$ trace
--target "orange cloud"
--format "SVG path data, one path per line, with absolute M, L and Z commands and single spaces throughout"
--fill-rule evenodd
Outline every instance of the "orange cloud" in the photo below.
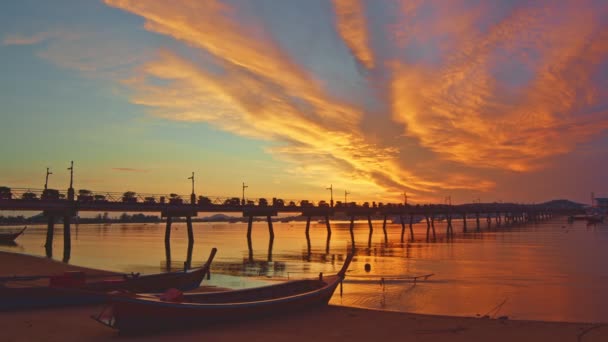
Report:
M 391 85 L 392 105 L 394 119 L 405 124 L 406 134 L 419 140 L 420 144 L 434 151 L 443 158 L 468 165 L 522 171 L 533 170 L 543 165 L 543 159 L 571 151 L 577 144 L 588 140 L 608 128 L 608 117 L 605 112 L 591 110 L 597 90 L 591 79 L 596 68 L 608 53 L 605 28 L 591 8 L 574 4 L 559 9 L 529 7 L 517 9 L 485 33 L 475 32 L 472 25 L 457 25 L 467 31 L 457 50 L 452 50 L 447 64 L 439 68 L 396 62 L 393 67 L 393 79 Z M 507 88 L 492 72 L 501 63 L 508 63 L 515 60 L 530 68 L 531 80 L 515 90 Z M 525 55 L 522 51 L 532 52 L 535 58 Z
M 357 60 L 367 68 L 370 69 L 374 67 L 374 60 L 373 53 L 369 46 L 369 40 L 367 30 L 367 21 L 365 16 L 363 3 L 359 0 L 333 0 L 337 20 L 336 24 L 338 32 Z
M 410 189 L 414 192 L 429 192 L 450 187 L 445 182 L 428 180 L 400 168 L 396 149 L 367 142 L 360 128 L 361 110 L 333 98 L 308 75 L 307 71 L 296 65 L 267 32 L 261 29 L 253 18 L 234 20 L 235 9 L 214 1 L 196 2 L 182 2 L 106 0 L 107 4 L 140 15 L 146 19 L 145 27 L 149 30 L 172 37 L 213 56 L 204 67 L 195 61 L 188 60 L 169 51 L 162 51 L 157 59 L 144 65 L 137 76 L 124 82 L 136 90 L 131 101 L 149 107 L 154 115 L 173 120 L 208 122 L 224 130 L 237 134 L 276 142 L 268 151 L 296 165 L 289 172 L 315 176 L 307 178 L 316 184 L 347 182 L 353 191 L 372 193 Z M 462 179 L 458 186 L 484 190 L 492 184 L 474 179 Z M 159 79 L 165 82 L 152 82 Z

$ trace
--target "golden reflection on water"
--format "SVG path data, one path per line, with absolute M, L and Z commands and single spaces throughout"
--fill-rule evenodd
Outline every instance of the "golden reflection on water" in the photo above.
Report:
M 445 222 L 436 222 L 437 240 L 426 242 L 426 223 L 414 225 L 415 241 L 401 240 L 401 225 L 389 224 L 386 241 L 379 222 L 374 222 L 374 232 L 370 239 L 367 222 L 356 222 L 354 232 L 356 255 L 344 283 L 342 297 L 337 291 L 330 303 L 386 310 L 448 315 L 497 317 L 505 315 L 512 319 L 527 319 L 569 321 L 608 321 L 607 293 L 608 271 L 603 264 L 608 258 L 608 249 L 603 248 L 608 240 L 608 226 L 586 226 L 580 222 L 569 224 L 560 218 L 549 222 L 509 228 L 483 227 L 481 232 L 474 231 L 474 221 L 469 222 L 469 233 L 462 233 L 462 222 L 453 223 L 456 236 L 449 238 L 445 236 Z M 305 222 L 274 223 L 275 238 L 271 242 L 266 222 L 254 222 L 252 240 L 247 241 L 247 224 L 209 223 L 194 222 L 194 243 L 191 253 L 192 268 L 202 264 L 213 246 L 218 248 L 209 284 L 236 288 L 259 285 L 268 281 L 317 276 L 319 272 L 334 273 L 340 268 L 346 255 L 353 246 L 348 222 L 332 222 L 332 236 L 328 242 L 325 223 L 312 224 L 308 242 L 305 235 Z M 72 232 L 72 251 L 69 263 L 124 272 L 152 273 L 183 267 L 189 256 L 185 223 L 173 223 L 170 250 L 164 250 L 164 224 L 123 224 L 74 226 Z M 45 226 L 34 226 L 18 239 L 16 246 L 0 246 L 1 250 L 44 256 Z M 56 229 L 53 250 L 54 258 L 62 258 L 62 229 Z M 412 277 L 432 274 L 431 277 L 414 282 Z M 365 269 L 366 263 L 372 268 L 368 273 Z

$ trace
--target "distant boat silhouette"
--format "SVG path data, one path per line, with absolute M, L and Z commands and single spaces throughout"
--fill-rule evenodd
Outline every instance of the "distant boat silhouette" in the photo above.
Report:
M 4 232 L 0 233 L 0 243 L 4 243 L 4 244 L 8 243 L 12 243 L 18 237 L 23 234 L 23 233 L 27 228 L 28 227 L 24 227 L 21 231 L 17 232 Z

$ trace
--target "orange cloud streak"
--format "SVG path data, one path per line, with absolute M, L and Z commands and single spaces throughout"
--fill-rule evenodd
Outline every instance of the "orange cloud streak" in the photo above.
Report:
M 278 145 L 269 149 L 272 153 L 297 165 L 293 172 L 315 175 L 314 184 L 330 182 L 334 179 L 359 187 L 361 192 L 400 191 L 405 188 L 426 192 L 448 188 L 449 184 L 425 179 L 402 170 L 397 161 L 397 150 L 368 143 L 359 128 L 361 113 L 358 109 L 333 99 L 287 56 L 266 32 L 258 28 L 252 18 L 247 27 L 231 18 L 233 9 L 213 1 L 179 3 L 155 1 L 106 0 L 107 4 L 132 12 L 147 19 L 145 26 L 148 30 L 167 35 L 212 54 L 215 67 L 222 69 L 221 77 L 193 62 L 167 51 L 162 52 L 158 60 L 148 63 L 142 68 L 139 76 L 127 81 L 136 91 L 133 102 L 150 107 L 155 115 L 175 120 L 208 122 L 222 129 L 236 134 L 275 141 Z M 494 184 L 473 179 L 464 179 L 457 187 L 485 190 Z M 161 79 L 169 82 L 162 85 L 155 84 L 151 79 Z
M 574 4 L 570 10 L 562 10 L 559 24 L 548 24 L 548 18 L 556 18 L 560 14 L 544 8 L 531 8 L 519 9 L 491 28 L 486 35 L 472 31 L 472 25 L 458 26 L 469 27 L 468 39 L 461 42 L 460 49 L 454 53 L 445 67 L 437 68 L 412 67 L 402 63 L 395 63 L 393 70 L 394 77 L 391 86 L 394 119 L 405 124 L 407 135 L 417 138 L 421 144 L 447 159 L 469 165 L 525 171 L 540 167 L 545 158 L 571 151 L 577 144 L 588 140 L 608 127 L 608 118 L 604 112 L 586 112 L 595 92 L 590 78 L 598 64 L 608 53 L 604 30 L 593 18 L 592 9 Z M 497 63 L 506 62 L 513 58 L 532 68 L 534 78 L 515 93 L 497 82 L 491 71 Z M 540 57 L 539 61 L 517 53 L 534 49 Z M 498 50 L 507 57 L 501 57 Z
M 340 35 L 359 62 L 369 69 L 374 68 L 374 58 L 372 50 L 369 47 L 369 40 L 367 30 L 367 22 L 364 11 L 364 6 L 360 0 L 333 0 L 337 22 L 336 21 L 337 30 Z

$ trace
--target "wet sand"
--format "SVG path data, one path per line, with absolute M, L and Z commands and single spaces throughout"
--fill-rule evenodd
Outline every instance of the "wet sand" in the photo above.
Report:
M 498 320 L 491 319 L 437 316 L 389 312 L 332 306 L 323 309 L 268 318 L 218 325 L 196 330 L 181 331 L 135 337 L 120 336 L 117 332 L 101 325 L 89 317 L 101 311 L 101 306 L 5 312 L 0 312 L 0 341 L 89 341 L 119 339 L 155 341 L 175 340 L 194 341 L 319 341 L 515 341 L 608 341 L 608 324 L 591 324 Z M 0 276 L 43 274 L 58 273 L 69 270 L 82 270 L 93 273 L 104 272 L 64 264 L 43 258 L 0 252 Z

